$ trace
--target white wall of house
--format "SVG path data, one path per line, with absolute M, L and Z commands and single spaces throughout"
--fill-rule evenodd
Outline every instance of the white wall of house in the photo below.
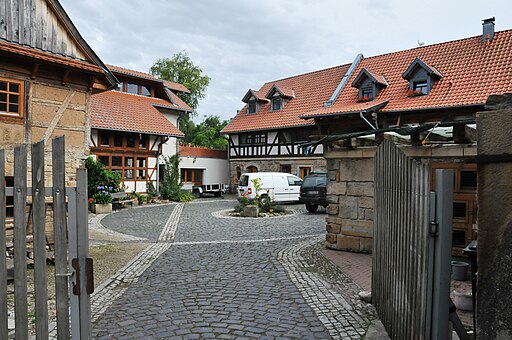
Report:
M 180 174 L 182 169 L 203 169 L 203 184 L 229 184 L 229 161 L 226 159 L 214 158 L 200 157 L 187 156 L 181 157 L 180 166 Z M 184 183 L 183 188 L 188 190 L 192 189 L 193 183 Z
M 169 157 L 177 153 L 177 138 L 171 136 L 167 142 L 162 145 L 162 156 L 164 156 L 160 158 L 160 164 L 164 164 L 163 157 Z M 179 112 L 177 111 L 163 109 L 159 109 L 159 110 L 167 120 L 168 120 L 174 125 L 179 128 L 178 124 Z

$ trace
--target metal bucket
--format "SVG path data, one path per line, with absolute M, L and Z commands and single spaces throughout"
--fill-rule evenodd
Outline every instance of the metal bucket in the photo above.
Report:
M 452 270 L 452 277 L 454 280 L 461 281 L 466 281 L 467 279 L 467 273 L 469 264 L 465 262 L 457 261 L 453 261 L 451 262 Z

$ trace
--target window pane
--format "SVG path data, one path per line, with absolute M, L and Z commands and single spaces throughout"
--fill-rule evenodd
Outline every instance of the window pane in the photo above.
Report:
M 113 156 L 112 159 L 112 166 L 114 166 L 121 167 L 122 165 L 122 157 L 118 156 Z
M 100 145 L 105 146 L 109 146 L 110 144 L 109 139 L 109 135 L 106 133 L 101 133 L 101 138 Z
M 3 103 L 7 102 L 7 94 L 5 93 L 0 93 L 0 102 L 5 102 Z
M 129 84 L 131 83 L 127 84 L 127 92 L 130 93 L 134 94 L 138 94 L 138 85 L 136 84 Z
M 122 141 L 123 139 L 121 134 L 119 133 L 115 133 L 114 136 L 114 146 L 118 147 L 122 147 Z
M 281 108 L 281 99 L 279 98 L 274 98 L 272 101 L 273 106 L 272 109 L 275 110 L 280 110 Z
M 10 92 L 14 92 L 18 93 L 19 91 L 19 85 L 17 84 L 10 83 L 9 86 L 9 90 Z
M 466 215 L 466 203 L 464 202 L 453 202 L 453 218 L 456 219 L 465 219 Z
M 137 179 L 146 179 L 146 170 L 140 170 L 140 168 L 137 172 Z
M 123 87 L 124 83 L 122 82 L 118 84 L 115 90 L 119 91 L 123 91 Z
M 143 168 L 141 167 L 145 167 L 146 165 L 146 159 L 144 158 L 137 158 L 137 166 Z
M 10 104 L 9 107 L 9 112 L 13 113 L 17 113 L 19 112 L 19 108 L 17 104 Z
M 424 94 L 428 94 L 428 86 L 427 81 L 419 81 L 413 83 L 413 89 L 414 91 L 418 91 Z
M 0 103 L 0 111 L 4 111 L 5 112 L 7 111 L 7 107 L 6 103 Z
M 134 165 L 134 158 L 132 157 L 125 157 L 125 167 L 133 167 Z
M 250 101 L 248 105 L 249 105 L 249 113 L 255 113 L 256 111 L 256 102 L 254 101 Z
M 124 178 L 127 179 L 133 179 L 133 170 L 125 170 L 124 174 Z
M 472 171 L 462 170 L 460 173 L 460 188 L 465 190 L 476 189 L 477 187 L 477 175 L 476 171 Z
M 361 92 L 363 97 L 367 97 L 369 99 L 373 99 L 373 88 L 371 87 L 364 87 L 363 89 L 362 87 L 362 92 Z
M 150 96 L 150 90 L 145 86 L 141 86 L 141 95 L 146 96 Z
M 126 146 L 131 148 L 135 147 L 135 135 L 133 134 L 129 134 L 127 137 L 127 144 Z
M 109 156 L 99 156 L 98 158 L 99 162 L 108 167 L 109 165 L 110 167 L 109 160 Z
M 3 81 L 0 81 L 0 91 L 7 91 L 7 83 Z
M 140 135 L 139 138 L 139 148 L 144 149 L 148 148 L 147 147 L 147 138 L 149 138 L 145 135 Z

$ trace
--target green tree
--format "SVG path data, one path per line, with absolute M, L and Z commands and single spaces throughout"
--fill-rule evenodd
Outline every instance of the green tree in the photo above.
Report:
M 157 60 L 150 69 L 150 73 L 154 76 L 163 80 L 166 80 L 182 84 L 192 92 L 188 94 L 184 93 L 178 93 L 178 96 L 190 106 L 194 111 L 192 116 L 198 115 L 197 114 L 196 110 L 201 99 L 203 99 L 206 95 L 206 90 L 210 81 L 210 77 L 204 75 L 202 69 L 194 64 L 189 57 L 186 51 L 182 51 L 173 55 L 172 58 L 165 58 Z
M 227 147 L 227 140 L 221 135 L 220 131 L 226 126 L 228 122 L 227 120 L 221 121 L 220 117 L 215 115 L 206 117 L 200 124 L 195 126 L 195 130 L 192 138 L 190 142 L 192 145 L 209 147 L 217 149 L 221 149 L 225 150 Z

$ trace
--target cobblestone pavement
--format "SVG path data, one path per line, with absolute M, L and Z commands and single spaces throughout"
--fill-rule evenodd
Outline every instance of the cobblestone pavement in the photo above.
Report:
M 215 213 L 232 207 L 235 203 L 226 199 L 172 206 L 182 214 L 169 214 L 170 209 L 151 209 L 153 221 L 159 215 L 165 222 L 158 224 L 161 229 L 150 228 L 151 235 L 141 234 L 140 225 L 149 214 L 135 214 L 147 208 L 134 209 L 130 214 L 131 222 L 125 224 L 123 231 L 129 234 L 150 239 L 171 240 L 175 242 L 159 242 L 151 245 L 110 280 L 102 285 L 92 297 L 93 321 L 93 337 L 101 339 L 152 339 L 246 338 L 277 339 L 285 338 L 306 339 L 361 339 L 374 316 L 372 309 L 355 298 L 358 288 L 322 256 L 319 250 L 325 227 L 325 214 L 309 214 L 299 205 L 286 207 L 295 210 L 295 214 L 278 218 L 245 219 L 235 218 L 217 218 Z M 105 227 L 110 228 L 109 224 L 119 212 L 101 222 Z

